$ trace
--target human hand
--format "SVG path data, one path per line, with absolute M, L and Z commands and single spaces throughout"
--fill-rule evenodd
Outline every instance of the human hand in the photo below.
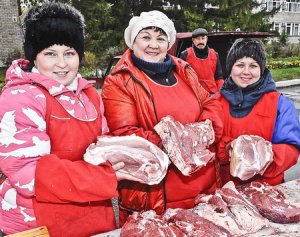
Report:
M 120 171 L 116 171 L 117 180 L 119 181 L 124 180 L 136 181 L 137 182 L 144 183 L 146 182 L 142 180 L 128 173 L 127 173 Z
M 233 139 L 231 137 L 223 136 L 221 140 L 217 144 L 217 156 L 219 160 L 221 165 L 224 165 L 229 164 L 231 154 L 229 154 L 231 149 L 231 142 Z
M 117 162 L 119 163 L 112 164 L 112 168 L 116 171 L 120 170 L 121 169 L 125 166 L 125 163 L 123 162 Z
M 125 165 L 125 163 L 123 162 L 120 162 L 113 164 L 112 167 L 116 172 L 117 179 L 118 181 L 125 180 L 136 181 L 141 183 L 145 183 L 144 181 L 128 173 L 125 173 L 125 172 L 121 170 Z
M 227 156 L 228 154 L 229 160 L 230 162 L 232 155 L 233 157 L 232 149 L 233 145 L 232 142 L 230 142 L 226 144 L 225 149 Z

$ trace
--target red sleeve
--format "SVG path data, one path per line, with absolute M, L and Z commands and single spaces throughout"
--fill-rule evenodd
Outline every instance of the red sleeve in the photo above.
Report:
M 210 119 L 212 122 L 215 133 L 215 143 L 217 143 L 221 138 L 223 132 L 224 116 L 223 109 L 221 103 L 214 98 L 212 97 L 207 97 L 203 102 L 203 111 L 201 116 L 201 120 Z
M 287 170 L 291 167 L 296 164 L 299 156 L 299 152 L 297 148 L 295 146 L 286 144 L 273 144 L 272 146 L 274 157 L 274 159 L 272 163 L 268 168 L 266 171 L 263 176 L 269 178 L 275 177 Z
M 107 76 L 106 81 L 103 88 L 102 95 L 103 100 L 105 108 L 105 116 L 107 120 L 110 131 L 113 135 L 118 136 L 130 135 L 135 134 L 146 139 L 156 145 L 161 147 L 161 140 L 157 133 L 150 129 L 150 124 L 148 130 L 143 128 L 139 125 L 136 104 L 134 100 L 129 93 L 122 83 L 124 80 L 121 75 Z M 146 105 L 142 104 L 145 108 L 150 108 Z M 151 112 L 153 111 L 149 112 L 149 116 L 153 113 Z
M 219 92 L 221 88 L 224 83 L 224 79 L 218 79 L 217 81 L 216 79 L 216 83 L 218 90 Z
M 92 201 L 99 201 L 109 199 L 118 196 L 117 189 L 117 179 L 114 171 L 109 163 L 106 163 L 100 166 L 95 166 L 82 161 L 73 161 L 61 159 L 54 155 L 46 155 L 39 160 L 37 164 L 35 176 L 35 192 L 37 200 L 44 202 L 62 203 L 75 202 L 82 203 Z
M 217 156 L 219 160 L 221 165 L 229 164 L 229 157 L 227 149 L 226 149 L 228 144 L 234 139 L 230 138 L 232 137 L 222 136 L 221 140 L 217 143 Z

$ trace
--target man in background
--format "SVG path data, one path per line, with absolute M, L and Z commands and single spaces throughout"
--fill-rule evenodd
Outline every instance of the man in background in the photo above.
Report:
M 207 43 L 208 39 L 208 32 L 202 28 L 198 28 L 192 32 L 192 40 L 193 42 L 192 47 L 187 48 L 186 50 L 181 53 L 180 58 L 188 62 L 196 72 L 199 80 L 202 86 L 208 91 L 212 94 L 216 92 L 220 89 L 224 82 L 222 69 L 218 54 L 214 49 L 208 47 Z

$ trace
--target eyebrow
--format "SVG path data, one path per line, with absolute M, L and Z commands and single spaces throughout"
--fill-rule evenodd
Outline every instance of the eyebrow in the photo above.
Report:
M 150 35 L 152 35 L 146 30 L 148 29 L 144 29 L 140 31 L 140 33 L 144 33 Z M 155 32 L 159 32 L 159 35 L 157 36 L 163 36 L 167 37 L 164 33 L 159 31 L 155 31 Z
M 56 51 L 56 50 L 50 48 L 46 48 L 45 50 Z
M 75 50 L 75 49 L 71 47 L 65 50 L 63 51 L 65 52 Z M 44 50 L 49 50 L 53 52 L 57 52 L 56 51 L 55 49 L 47 48 Z

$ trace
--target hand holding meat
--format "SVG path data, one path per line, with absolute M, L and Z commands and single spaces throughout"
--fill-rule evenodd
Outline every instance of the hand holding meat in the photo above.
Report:
M 154 128 L 155 130 L 162 139 L 162 143 L 168 154 L 171 160 L 181 172 L 185 175 L 189 175 L 207 164 L 211 160 L 214 158 L 214 153 L 210 152 L 207 148 L 215 141 L 215 136 L 211 121 L 207 120 L 199 122 L 191 123 L 184 126 L 179 122 L 174 120 L 174 118 L 170 116 L 165 116 Z
M 231 142 L 229 147 L 230 165 L 230 174 L 235 177 L 237 177 L 244 181 L 249 179 L 258 174 L 262 175 L 266 170 L 269 166 L 273 160 L 272 144 L 261 137 L 252 135 L 241 135 L 236 139 Z
M 151 185 L 159 183 L 163 179 L 166 174 L 169 163 L 169 158 L 164 152 L 152 143 L 143 138 L 134 135 L 132 136 L 108 137 L 110 136 L 98 137 L 97 144 L 91 144 L 86 151 L 84 158 L 85 161 L 91 164 L 96 165 L 109 161 L 115 169 L 118 180 L 126 179 Z M 120 161 L 124 163 L 124 167 L 118 169 Z
M 115 172 L 118 181 L 125 180 L 130 180 L 139 182 L 143 183 L 143 180 L 140 179 L 134 176 L 133 176 L 130 174 L 122 172 L 122 167 L 123 169 L 125 165 L 125 163 L 123 162 L 120 162 L 113 164 L 112 167 L 115 171 L 116 173 Z M 119 171 L 120 169 L 121 171 Z

